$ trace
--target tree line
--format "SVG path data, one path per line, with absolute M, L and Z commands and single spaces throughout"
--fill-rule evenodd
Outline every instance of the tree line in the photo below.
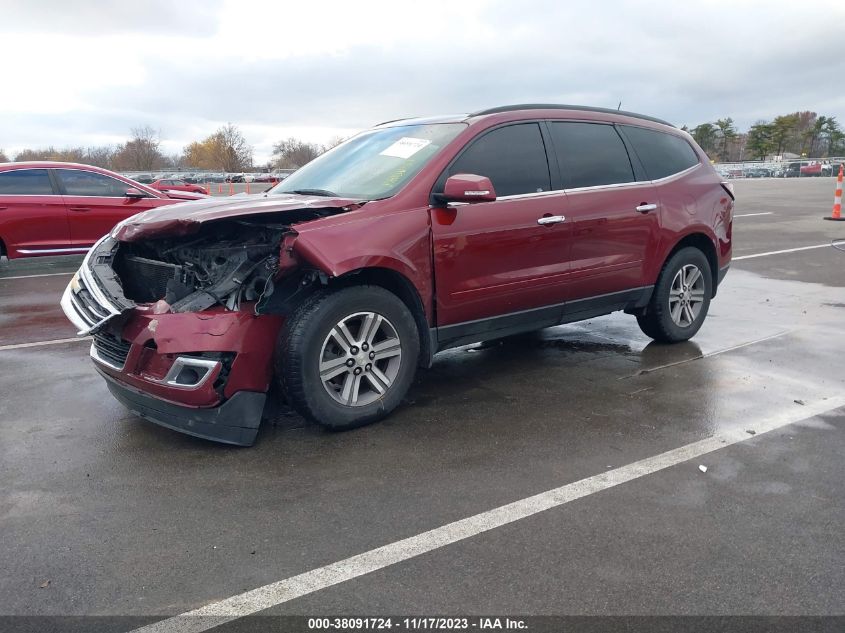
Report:
M 15 161 L 50 160 L 89 164 L 118 171 L 150 171 L 195 169 L 230 172 L 299 168 L 345 139 L 334 137 L 325 145 L 309 142 L 293 137 L 281 140 L 274 144 L 272 158 L 266 165 L 254 165 L 253 150 L 237 126 L 229 123 L 205 138 L 188 144 L 181 154 L 165 155 L 161 150 L 160 133 L 148 125 L 131 128 L 131 138 L 123 144 L 93 147 L 25 149 L 13 155 Z M 816 158 L 845 155 L 845 134 L 835 117 L 805 111 L 778 116 L 771 121 L 759 120 L 745 132 L 739 132 L 731 117 L 703 123 L 691 128 L 685 125 L 681 129 L 688 131 L 713 161 L 728 162 L 757 159 L 791 154 Z M 10 158 L 0 148 L 0 162 L 9 162 Z
M 738 132 L 731 117 L 700 124 L 690 129 L 686 125 L 681 128 L 688 131 L 713 161 L 730 162 L 755 159 L 760 160 L 789 153 L 797 156 L 819 158 L 845 155 L 845 134 L 835 117 L 822 115 L 809 111 L 804 111 L 778 116 L 771 121 L 759 120 L 745 132 Z
M 343 141 L 342 137 L 336 137 L 324 145 L 308 142 L 292 137 L 277 142 L 273 147 L 273 154 L 269 163 L 259 166 L 254 164 L 253 149 L 237 126 L 230 123 L 221 127 L 204 139 L 192 142 L 185 147 L 182 153 L 168 156 L 161 149 L 160 133 L 147 124 L 131 129 L 131 138 L 122 144 L 106 146 L 87 147 L 24 149 L 16 153 L 11 160 L 0 148 L 0 162 L 21 161 L 56 161 L 82 163 L 118 171 L 150 171 L 195 169 L 228 172 L 281 169 L 296 169 Z

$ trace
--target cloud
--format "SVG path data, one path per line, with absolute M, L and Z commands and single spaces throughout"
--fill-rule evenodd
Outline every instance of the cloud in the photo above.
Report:
M 841 3 L 817 0 L 810 15 L 797 3 L 779 5 L 768 2 L 579 2 L 429 2 L 424 6 L 390 2 L 321 2 L 281 4 L 133 2 L 131 11 L 119 3 L 57 3 L 49 9 L 13 0 L 10 15 L 0 26 L 5 46 L 27 54 L 5 74 L 15 90 L 0 100 L 0 146 L 11 148 L 49 144 L 96 144 L 94 139 L 121 138 L 135 125 L 146 123 L 161 129 L 168 150 L 174 150 L 230 121 L 242 127 L 260 159 L 267 159 L 273 142 L 292 133 L 317 142 L 398 117 L 469 111 L 500 104 L 526 102 L 582 103 L 644 112 L 682 125 L 732 116 L 741 127 L 785 112 L 810 109 L 845 120 L 845 94 L 836 85 L 842 62 L 818 43 L 837 41 L 845 15 Z
M 60 33 L 78 35 L 82 37 L 109 34 L 136 33 L 213 35 L 217 29 L 219 12 L 222 8 L 222 0 L 140 0 L 117 2 L 104 2 L 100 0 L 37 0 L 3 0 L 3 18 L 0 22 L 0 33 Z

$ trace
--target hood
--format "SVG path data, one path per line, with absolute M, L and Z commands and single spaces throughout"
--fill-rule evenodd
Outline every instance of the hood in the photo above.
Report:
M 203 223 L 225 219 L 268 214 L 276 214 L 307 209 L 339 209 L 352 210 L 360 207 L 365 201 L 353 199 L 289 194 L 270 196 L 260 194 L 251 196 L 220 198 L 205 197 L 196 201 L 159 207 L 142 212 L 123 221 L 113 229 L 111 236 L 121 241 L 130 242 L 148 238 L 182 236 L 197 232 Z

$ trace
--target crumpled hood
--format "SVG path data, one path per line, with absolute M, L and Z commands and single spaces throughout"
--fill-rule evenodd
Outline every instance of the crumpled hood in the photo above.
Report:
M 307 209 L 342 208 L 348 207 L 352 210 L 361 206 L 364 201 L 354 199 L 287 194 L 267 196 L 261 194 L 250 196 L 236 196 L 224 198 L 207 198 L 200 200 L 164 206 L 142 212 L 123 221 L 113 229 L 111 236 L 121 241 L 130 242 L 151 238 L 189 235 L 198 231 L 202 223 L 218 220 Z

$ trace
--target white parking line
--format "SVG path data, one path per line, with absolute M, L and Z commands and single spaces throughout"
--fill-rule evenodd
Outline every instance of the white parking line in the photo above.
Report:
M 60 339 L 27 343 L 6 345 L 4 346 L 0 346 L 0 351 L 4 351 L 27 348 L 62 344 L 83 341 L 90 341 L 91 337 L 73 337 L 75 338 Z
M 831 247 L 831 243 L 829 242 L 824 244 L 811 246 L 801 247 L 791 249 L 787 249 L 742 256 L 732 258 L 732 261 L 736 261 L 767 256 L 772 255 L 789 253 L 822 248 Z
M 8 280 L 21 279 L 25 279 L 43 277 L 47 277 L 65 275 L 72 275 L 73 271 L 69 272 L 53 273 L 16 276 L 4 277 L 0 276 L 0 281 Z
M 735 429 L 722 431 L 711 437 L 596 475 L 462 519 L 410 537 L 205 606 L 137 629 L 132 633 L 197 633 L 387 567 L 565 504 L 746 440 L 752 437 L 745 429 L 753 430 L 758 435 L 845 406 L 845 396 L 837 396 L 799 406 L 785 404 L 781 413 L 764 420 L 748 421 Z
M 733 216 L 734 218 L 743 217 L 751 217 L 758 216 L 771 215 L 774 213 L 772 212 L 761 212 L 761 213 L 739 214 Z

